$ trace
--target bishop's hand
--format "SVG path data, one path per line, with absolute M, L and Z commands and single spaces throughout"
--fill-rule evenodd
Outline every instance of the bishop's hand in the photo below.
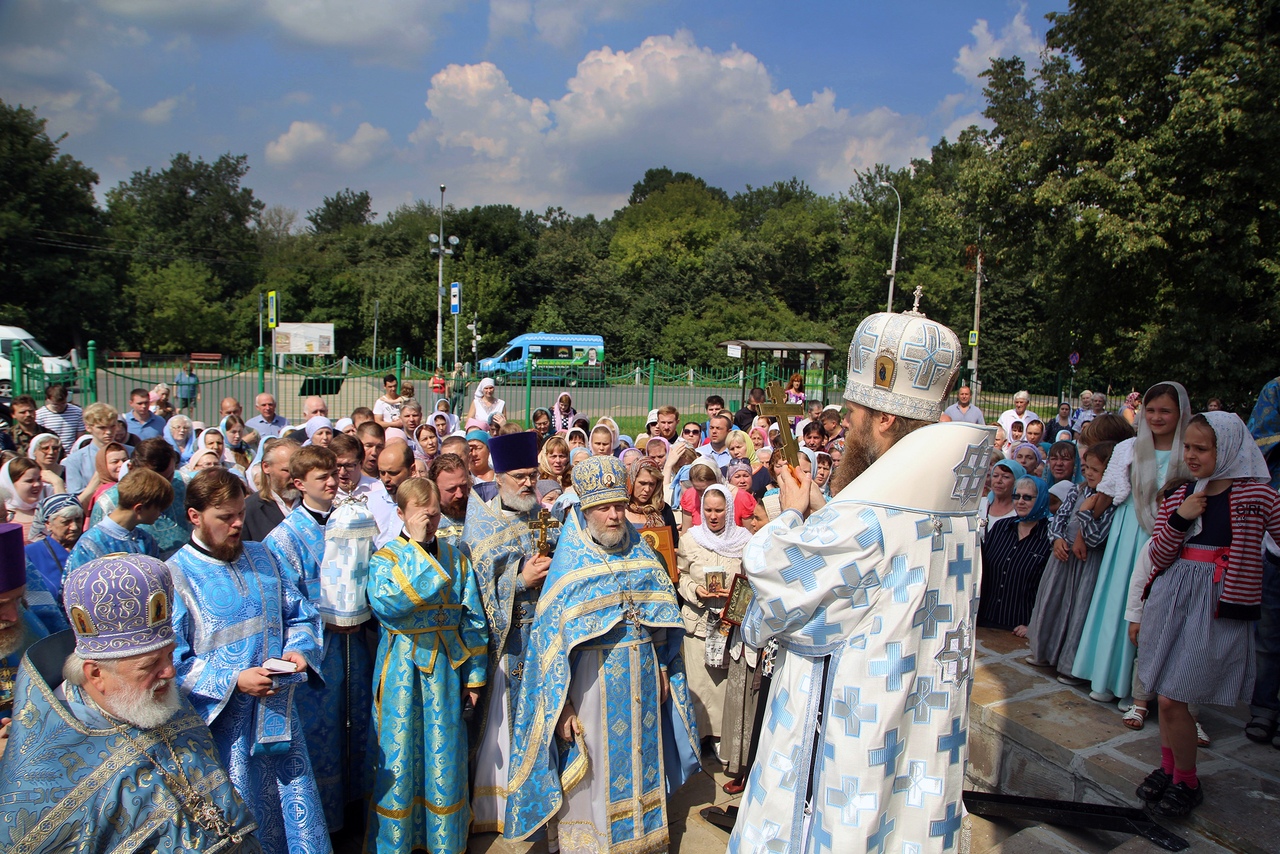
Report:
M 790 510 L 795 510 L 800 513 L 802 517 L 807 515 L 811 504 L 810 485 L 813 479 L 800 468 L 787 466 L 780 474 L 779 479 L 780 504 L 783 511 Z

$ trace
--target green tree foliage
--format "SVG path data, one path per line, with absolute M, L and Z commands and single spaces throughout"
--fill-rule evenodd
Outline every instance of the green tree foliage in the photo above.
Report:
M 369 225 L 377 215 L 372 210 L 372 201 L 368 191 L 355 192 L 346 188 L 331 197 L 325 197 L 319 208 L 309 211 L 306 218 L 311 224 L 311 231 L 316 234 L 327 234 L 340 232 L 345 228 Z
M 103 218 L 94 201 L 92 189 L 98 179 L 96 173 L 67 154 L 59 154 L 58 141 L 50 138 L 35 110 L 0 103 L 0 323 L 22 326 L 56 352 L 86 344 L 86 331 L 95 330 L 110 337 L 124 314 L 114 298 L 115 259 L 104 241 Z
M 219 351 L 225 343 L 223 307 L 217 297 L 221 286 L 209 269 L 198 262 L 180 259 L 162 267 L 137 266 L 126 289 L 126 294 L 135 305 L 146 306 L 146 313 L 137 324 L 134 341 L 138 347 L 148 352 L 177 353 L 196 351 Z

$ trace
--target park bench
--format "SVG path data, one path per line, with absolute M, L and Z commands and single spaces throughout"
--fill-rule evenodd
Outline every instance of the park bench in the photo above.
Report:
M 107 357 L 109 366 L 135 366 L 140 365 L 141 359 L 141 351 L 108 351 Z
M 222 360 L 222 353 L 189 353 L 189 361 L 198 365 L 219 365 Z

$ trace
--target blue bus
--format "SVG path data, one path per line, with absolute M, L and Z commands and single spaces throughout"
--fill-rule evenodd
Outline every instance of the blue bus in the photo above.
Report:
M 512 338 L 495 356 L 478 361 L 478 369 L 481 377 L 491 377 L 498 383 L 524 383 L 527 370 L 531 370 L 533 381 L 542 383 L 557 382 L 572 387 L 582 384 L 601 384 L 605 383 L 604 362 L 605 354 L 603 337 L 596 335 L 579 335 L 548 333 L 528 333 Z

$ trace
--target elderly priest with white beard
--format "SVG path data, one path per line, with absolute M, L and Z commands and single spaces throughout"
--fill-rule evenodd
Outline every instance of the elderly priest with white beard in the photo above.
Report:
M 220 761 L 210 731 L 177 689 L 173 660 L 174 636 L 171 621 L 173 588 L 169 570 L 163 562 L 145 555 L 117 554 L 93 560 L 72 571 L 63 589 L 72 629 L 37 642 L 27 650 L 18 673 L 9 743 L 0 762 L 0 850 L 33 853 L 77 850 L 171 852 L 260 852 L 254 817 L 234 789 Z

